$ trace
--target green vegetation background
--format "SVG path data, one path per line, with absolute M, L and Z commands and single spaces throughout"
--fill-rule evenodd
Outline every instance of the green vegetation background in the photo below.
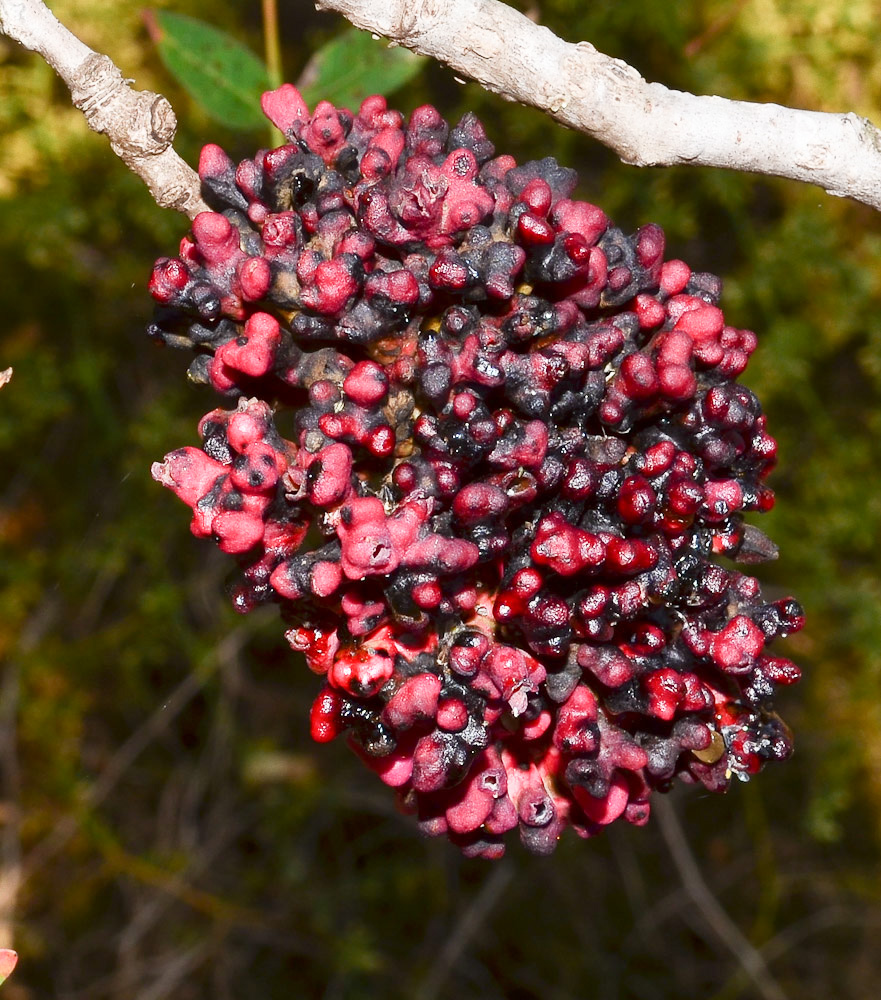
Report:
M 272 612 L 240 620 L 224 599 L 227 559 L 188 533 L 186 509 L 149 478 L 149 463 L 195 438 L 197 418 L 217 403 L 183 378 L 188 359 L 145 342 L 151 305 L 145 286 L 154 257 L 172 252 L 186 227 L 184 218 L 159 209 L 70 105 L 67 93 L 45 64 L 0 38 L 0 367 L 15 366 L 14 380 L 0 393 L 0 782 L 0 891 L 15 901 L 0 923 L 23 957 L 3 996 L 27 998 L 440 998 L 581 1000 L 587 998 L 754 997 L 756 992 L 680 881 L 658 823 L 640 830 L 618 826 L 594 842 L 566 838 L 552 859 L 529 858 L 515 844 L 500 866 L 463 860 L 444 843 L 423 841 L 344 745 L 313 748 L 305 725 L 315 681 L 288 650 Z M 794 183 L 704 169 L 639 170 L 622 166 L 602 147 L 430 66 L 393 101 L 405 111 L 430 100 L 451 120 L 472 107 L 485 121 L 498 149 L 525 159 L 552 154 L 581 171 L 581 195 L 600 204 L 626 229 L 654 220 L 666 227 L 669 253 L 724 276 L 726 315 L 760 333 L 760 346 L 744 380 L 761 395 L 780 445 L 777 509 L 762 525 L 781 546 L 781 560 L 760 572 L 767 593 L 796 593 L 808 610 L 808 628 L 786 644 L 806 676 L 779 706 L 798 737 L 795 758 L 719 799 L 683 788 L 673 796 L 694 857 L 717 898 L 792 998 L 874 998 L 881 966 L 881 775 L 881 218 L 873 211 Z M 866 115 L 881 124 L 881 17 L 871 0 L 694 0 L 673 4 L 540 0 L 529 9 L 570 41 L 584 38 L 675 89 Z M 142 86 L 166 93 L 179 113 L 179 151 L 193 163 L 203 142 L 215 140 L 240 157 L 267 139 L 214 126 L 163 69 L 135 6 L 116 0 L 57 0 L 55 14 Z M 310 52 L 343 28 L 341 19 L 316 15 L 306 0 L 292 0 L 281 9 L 286 76 L 296 79 Z M 161 2 L 157 6 L 203 17 L 262 51 L 260 4 Z

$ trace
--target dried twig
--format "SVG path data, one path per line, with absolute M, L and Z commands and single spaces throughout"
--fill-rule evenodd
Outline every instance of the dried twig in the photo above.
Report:
M 670 802 L 661 796 L 656 796 L 653 811 L 669 852 L 686 891 L 701 914 L 708 927 L 718 939 L 732 954 L 763 1000 L 787 1000 L 787 996 L 770 972 L 762 955 L 746 938 L 723 909 L 705 882 L 689 846 L 683 829 Z
M 163 1000 L 178 993 L 187 978 L 201 965 L 205 963 L 216 950 L 216 943 L 209 939 L 176 954 L 164 963 L 159 974 L 151 984 L 147 985 L 136 994 L 136 1000 Z
M 0 31 L 45 59 L 69 87 L 74 105 L 83 112 L 91 129 L 107 135 L 114 151 L 132 171 L 144 180 L 157 204 L 183 212 L 191 218 L 209 208 L 201 199 L 199 177 L 171 147 L 177 124 L 172 107 L 164 97 L 150 92 L 133 90 L 110 58 L 93 51 L 61 24 L 40 0 L 0 0 Z
M 832 114 L 683 93 L 644 80 L 632 66 L 598 52 L 590 42 L 568 43 L 498 0 L 316 0 L 318 9 L 336 11 L 359 27 L 438 60 L 504 98 L 538 108 L 565 125 L 587 133 L 615 151 L 624 162 L 637 166 L 704 165 L 774 175 L 818 185 L 832 195 L 851 198 L 881 210 L 881 130 L 854 113 Z
M 444 984 L 483 925 L 515 875 L 515 869 L 510 861 L 503 861 L 489 874 L 463 914 L 459 917 L 416 993 L 418 1000 L 435 1000 L 442 993 Z
M 137 758 L 199 692 L 213 672 L 228 665 L 247 639 L 248 633 L 244 627 L 239 627 L 228 634 L 213 652 L 209 664 L 192 670 L 171 694 L 118 749 L 94 784 L 82 796 L 79 803 L 80 808 L 95 808 L 105 800 Z M 35 845 L 24 858 L 21 867 L 21 883 L 26 882 L 60 852 L 75 835 L 79 827 L 79 813 L 71 813 L 61 818 L 51 832 Z

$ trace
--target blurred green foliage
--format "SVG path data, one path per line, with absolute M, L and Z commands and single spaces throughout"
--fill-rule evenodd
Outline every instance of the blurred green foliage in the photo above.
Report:
M 235 128 L 255 131 L 265 129 L 267 122 L 260 109 L 260 95 L 270 88 L 269 72 L 263 61 L 230 34 L 198 19 L 170 11 L 158 11 L 155 15 L 156 27 L 154 33 L 158 52 L 166 69 L 173 76 L 216 122 Z
M 216 401 L 182 377 L 189 359 L 155 349 L 142 334 L 152 309 L 145 287 L 154 257 L 174 251 L 186 220 L 159 209 L 70 105 L 67 93 L 44 63 L 0 38 L 0 366 L 16 369 L 0 396 L 3 483 L 0 521 L 0 891 L 21 877 L 10 918 L 21 963 L 3 996 L 26 998 L 418 998 L 731 998 L 757 995 L 678 879 L 659 827 L 615 829 L 594 842 L 565 841 L 552 859 L 527 858 L 516 846 L 499 866 L 461 860 L 445 843 L 424 842 L 344 746 L 312 747 L 304 722 L 316 683 L 287 649 L 272 613 L 237 619 L 223 596 L 226 559 L 189 535 L 185 509 L 149 478 L 149 463 L 194 438 L 196 420 Z M 781 545 L 781 559 L 760 573 L 767 593 L 795 593 L 808 608 L 808 627 L 787 646 L 807 675 L 780 708 L 798 736 L 794 760 L 721 798 L 677 793 L 691 848 L 713 892 L 792 998 L 873 997 L 881 970 L 881 571 L 881 237 L 875 212 L 793 183 L 704 169 L 640 170 L 619 165 L 606 149 L 428 65 L 395 100 L 404 111 L 430 100 L 452 121 L 469 108 L 485 119 L 498 149 L 524 159 L 552 154 L 582 173 L 581 195 L 601 204 L 625 229 L 656 220 L 667 229 L 669 253 L 724 276 L 727 318 L 760 333 L 760 347 L 744 379 L 762 398 L 780 445 L 776 509 L 761 525 Z M 570 40 L 585 38 L 654 79 L 679 89 L 868 115 L 881 123 L 881 22 L 870 0 L 693 0 L 676 4 L 529 0 L 518 5 Z M 235 157 L 252 152 L 253 137 L 215 126 L 164 69 L 136 8 L 113 0 L 58 0 L 55 15 L 144 86 L 167 94 L 180 116 L 178 149 L 193 163 L 203 141 L 219 142 Z M 284 68 L 296 80 L 314 51 L 346 27 L 299 0 L 281 7 Z M 262 53 L 260 5 L 161 0 L 156 6 L 205 19 Z

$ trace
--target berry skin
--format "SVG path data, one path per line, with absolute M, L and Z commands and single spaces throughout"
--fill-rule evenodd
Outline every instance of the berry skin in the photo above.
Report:
M 774 495 L 764 483 L 777 455 L 756 397 L 736 382 L 757 342 L 754 334 L 727 325 L 719 305 L 720 280 L 664 257 L 664 233 L 652 224 L 627 237 L 596 206 L 572 198 L 576 177 L 551 158 L 521 165 L 495 151 L 474 115 L 451 129 L 434 108 L 419 107 L 407 121 L 373 96 L 355 114 L 322 101 L 311 113 L 296 88 L 286 85 L 263 96 L 262 108 L 288 142 L 235 165 L 218 146 L 206 146 L 199 163 L 204 197 L 213 210 L 197 217 L 177 256 L 157 261 L 149 287 L 157 305 L 151 336 L 197 354 L 188 374 L 229 399 L 200 422 L 202 445 L 171 452 L 152 472 L 193 510 L 192 531 L 235 556 L 241 570 L 233 605 L 244 613 L 267 601 L 280 605 L 291 646 L 323 680 L 310 716 L 313 739 L 322 743 L 343 735 L 428 835 L 445 835 L 468 856 L 500 858 L 514 829 L 528 851 L 549 854 L 566 828 L 588 838 L 619 818 L 640 826 L 650 818 L 651 797 L 677 778 L 718 792 L 792 752 L 789 732 L 771 708 L 776 688 L 799 680 L 799 669 L 768 646 L 803 626 L 803 611 L 791 597 L 766 604 L 756 579 L 715 561 L 719 555 L 750 565 L 776 556 L 776 548 L 743 514 L 771 509 Z

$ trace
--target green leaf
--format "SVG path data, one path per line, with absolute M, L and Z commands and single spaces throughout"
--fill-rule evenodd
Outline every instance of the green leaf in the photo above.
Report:
M 268 124 L 260 109 L 260 95 L 271 87 L 267 70 L 263 63 L 253 52 L 227 33 L 197 19 L 166 11 L 156 11 L 155 18 L 160 30 L 157 40 L 159 53 L 167 69 L 205 111 L 215 120 L 234 129 L 253 130 L 265 128 Z
M 400 47 L 389 48 L 386 41 L 372 37 L 369 33 L 352 28 L 333 39 L 316 52 L 305 68 L 298 84 L 304 98 L 312 106 L 323 98 L 338 106 L 356 110 L 364 98 L 373 94 L 389 95 L 410 80 L 420 72 L 426 60 Z

